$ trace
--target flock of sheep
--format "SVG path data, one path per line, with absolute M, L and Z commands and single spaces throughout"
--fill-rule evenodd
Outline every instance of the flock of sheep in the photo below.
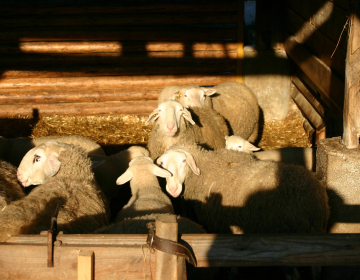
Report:
M 0 243 L 15 234 L 37 234 L 50 228 L 50 217 L 57 216 L 58 228 L 65 233 L 147 233 L 146 223 L 159 215 L 178 214 L 179 233 L 285 233 L 325 233 L 330 212 L 326 188 L 313 174 L 314 160 L 312 148 L 288 148 L 262 152 L 253 144 L 258 136 L 259 108 L 256 96 L 246 85 L 235 82 L 227 82 L 213 87 L 202 87 L 194 85 L 165 87 L 159 96 L 158 106 L 149 116 L 146 124 L 154 123 L 147 147 L 133 146 L 113 156 L 106 156 L 100 145 L 86 138 L 78 136 L 6 139 L 0 137 Z M 118 213 L 110 213 L 109 203 L 120 193 L 126 182 L 130 182 L 132 197 Z M 31 185 L 38 186 L 26 195 L 23 188 Z M 181 202 L 180 213 L 174 210 L 173 201 Z

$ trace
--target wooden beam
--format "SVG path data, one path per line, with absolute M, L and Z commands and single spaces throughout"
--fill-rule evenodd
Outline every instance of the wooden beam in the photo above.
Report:
M 80 250 L 78 257 L 78 280 L 93 280 L 94 278 L 94 252 L 89 250 Z

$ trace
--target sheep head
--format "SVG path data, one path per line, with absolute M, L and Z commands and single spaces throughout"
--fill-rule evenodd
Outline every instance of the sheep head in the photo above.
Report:
M 226 142 L 226 149 L 231 150 L 240 151 L 238 152 L 252 153 L 253 151 L 257 151 L 261 149 L 253 145 L 248 141 L 241 137 L 239 136 L 233 135 L 231 136 L 225 136 Z
M 185 180 L 187 175 L 190 170 L 199 176 L 200 171 L 195 162 L 193 156 L 184 149 L 176 148 L 170 148 L 162 155 L 156 161 L 158 165 L 169 171 L 173 176 L 166 178 L 167 183 L 166 188 L 167 192 L 174 197 L 178 197 L 182 191 L 182 186 Z
M 164 130 L 165 135 L 171 137 L 175 135 L 178 130 L 180 126 L 181 117 L 188 121 L 193 125 L 195 124 L 191 116 L 191 113 L 180 103 L 174 100 L 167 99 L 160 103 L 156 109 L 150 114 L 148 119 L 145 123 L 145 126 L 157 120 L 160 125 L 160 128 Z
M 49 141 L 41 144 L 28 151 L 23 158 L 18 168 L 17 177 L 20 183 L 25 187 L 32 185 L 37 185 L 45 183 L 49 177 L 56 175 L 60 168 L 61 164 L 59 160 L 59 155 L 61 151 L 65 150 L 65 144 L 53 141 Z
M 204 106 L 205 102 L 205 98 L 212 95 L 216 93 L 216 89 L 196 86 L 192 87 L 186 87 L 182 89 L 181 89 L 172 96 L 187 108 L 192 107 L 200 107 Z

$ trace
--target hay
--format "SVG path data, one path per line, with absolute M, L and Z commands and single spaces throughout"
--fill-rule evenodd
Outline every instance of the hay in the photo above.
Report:
M 145 123 L 147 116 L 122 115 L 112 116 L 59 116 L 55 115 L 50 117 L 30 118 L 32 117 L 17 117 L 0 119 L 1 135 L 7 138 L 26 137 L 31 137 L 77 135 L 81 135 L 95 141 L 103 147 L 107 155 L 111 155 L 132 145 L 146 146 L 152 127 L 151 125 L 146 126 Z M 285 120 L 281 121 L 273 120 L 268 120 L 259 126 L 261 139 L 257 145 L 264 150 L 286 147 L 311 147 L 308 137 L 302 126 L 303 118 L 299 110 L 291 100 L 289 112 Z

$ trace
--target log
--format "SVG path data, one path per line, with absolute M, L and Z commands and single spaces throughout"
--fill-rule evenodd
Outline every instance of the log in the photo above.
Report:
M 48 28 L 44 27 L 34 28 L 8 28 L 0 30 L 0 41 L 63 41 L 98 40 L 112 41 L 116 40 L 120 41 L 129 40 L 138 41 L 136 40 L 161 41 L 174 41 L 176 42 L 187 41 L 210 42 L 227 40 L 227 42 L 236 42 L 236 28 L 217 28 L 211 27 L 207 28 L 189 27 L 142 27 L 120 28 L 109 27 L 105 28 L 101 27 L 83 28 L 79 27 L 55 28 Z
M 342 81 L 338 79 L 324 63 L 319 59 L 310 53 L 300 44 L 295 40 L 293 36 L 289 36 L 285 43 L 285 49 L 287 53 L 290 57 L 309 78 L 332 102 L 334 106 L 338 108 L 341 111 L 343 107 L 344 97 L 344 85 Z
M 0 117 L 27 116 L 35 116 L 37 115 L 42 116 L 65 115 L 79 115 L 83 116 L 96 115 L 121 115 L 125 114 L 146 115 L 151 113 L 157 106 L 157 101 L 150 100 L 152 101 L 123 101 L 101 102 L 91 102 L 69 103 L 34 104 L 0 105 Z
M 237 54 L 236 75 L 236 82 L 242 83 L 243 81 L 243 70 L 244 48 L 244 1 L 242 0 L 238 0 L 238 8 L 237 35 Z
M 94 26 L 106 28 L 109 26 L 122 26 L 143 25 L 166 25 L 170 24 L 174 25 L 207 24 L 236 24 L 237 20 L 237 15 L 236 11 L 232 12 L 227 11 L 225 12 L 209 12 L 205 13 L 191 12 L 182 13 L 178 12 L 174 13 L 139 13 L 123 14 L 120 16 L 117 14 L 112 14 L 70 15 L 38 15 L 4 16 L 0 17 L 0 26 L 3 28 L 28 27 L 68 27 L 85 26 L 94 27 Z
M 216 85 L 226 81 L 235 81 L 235 75 L 209 75 L 205 76 L 201 75 L 159 75 L 147 76 L 120 76 L 98 77 L 77 77 L 55 78 L 39 78 L 17 79 L 0 79 L 0 89 L 11 89 L 42 90 L 83 90 L 87 89 L 91 90 L 129 87 L 133 88 L 150 87 L 164 87 L 172 85 L 184 85 L 193 83 L 202 86 Z
M 80 42 L 72 41 L 70 42 L 32 42 L 0 43 L 0 53 L 62 53 L 60 54 L 69 53 L 73 54 L 78 53 L 115 53 L 120 54 L 124 52 L 144 52 L 144 48 L 147 52 L 162 51 L 164 52 L 169 51 L 215 51 L 236 51 L 237 43 L 215 43 L 184 42 L 158 42 L 140 41 L 128 42 L 125 47 L 121 42 L 115 41 L 96 41 Z

